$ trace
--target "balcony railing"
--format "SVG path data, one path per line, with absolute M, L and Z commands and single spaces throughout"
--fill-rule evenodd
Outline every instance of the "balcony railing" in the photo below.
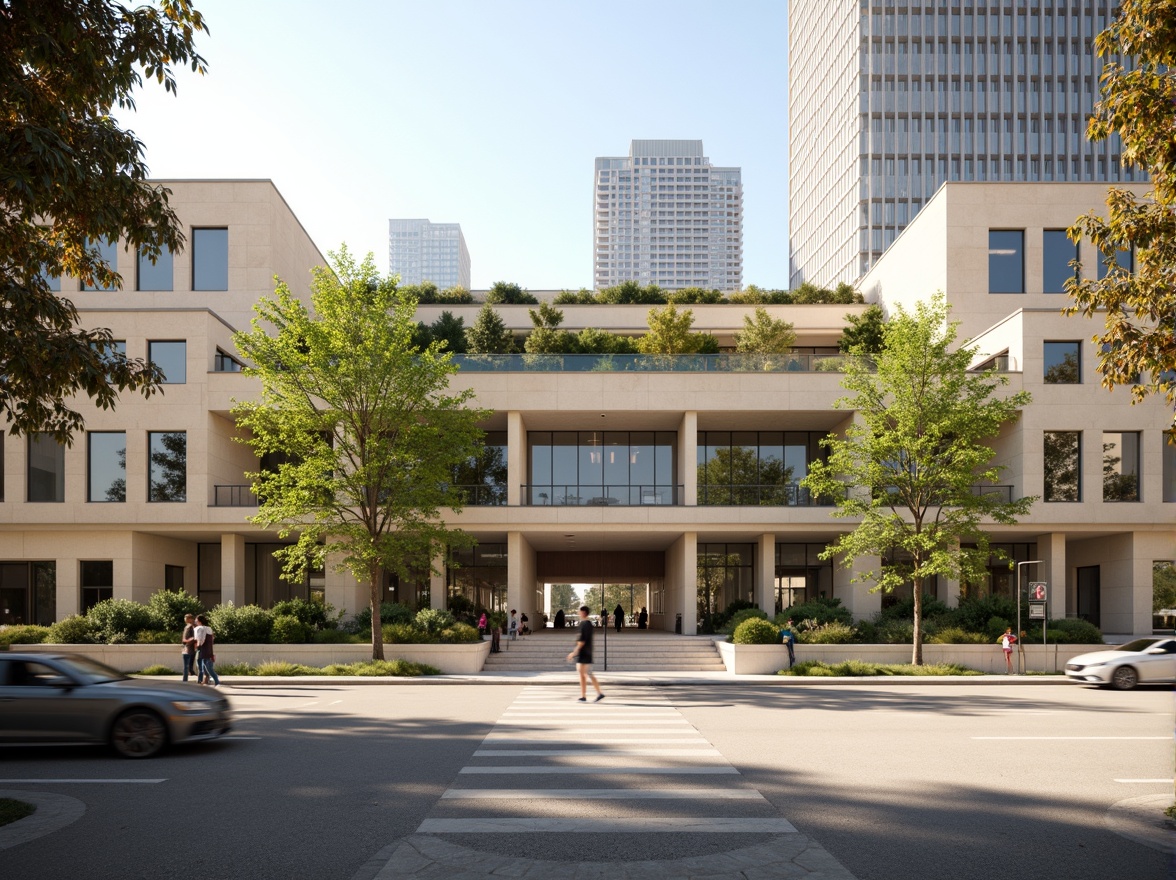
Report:
M 997 496 L 1001 502 L 1010 503 L 1013 501 L 1013 486 L 1009 485 L 982 485 L 978 484 L 971 486 L 972 494 L 978 496 Z
M 212 507 L 258 507 L 258 500 L 250 485 L 214 485 L 214 497 Z
M 522 504 L 532 506 L 669 506 L 682 504 L 683 487 L 679 485 L 649 485 L 623 484 L 619 485 L 522 485 Z
M 507 502 L 507 489 L 505 485 L 499 484 L 474 484 L 453 486 L 463 496 L 463 504 L 470 507 L 491 506 L 505 506 Z
M 830 507 L 835 505 L 835 499 L 827 497 L 816 497 L 806 488 L 797 483 L 773 484 L 708 484 L 700 483 L 698 487 L 698 506 L 777 506 Z
M 624 354 L 620 355 L 594 354 L 496 354 L 470 355 L 454 355 L 453 361 L 461 370 L 469 372 L 689 372 L 726 373 L 841 372 L 845 359 L 841 354 L 797 354 L 775 355 L 742 354 L 668 355 Z

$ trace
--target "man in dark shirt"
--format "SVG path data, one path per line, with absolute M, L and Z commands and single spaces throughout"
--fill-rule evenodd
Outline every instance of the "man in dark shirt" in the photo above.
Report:
M 187 613 L 184 618 L 184 628 L 182 634 L 182 641 L 183 681 L 187 682 L 190 675 L 196 676 L 196 640 L 194 635 L 195 625 L 195 616 Z
M 579 608 L 580 624 L 575 649 L 566 657 L 569 662 L 575 660 L 579 676 L 581 694 L 579 701 L 586 702 L 586 694 L 587 680 L 590 679 L 597 694 L 595 701 L 599 701 L 604 698 L 600 685 L 591 668 L 592 663 L 593 625 L 589 619 L 589 609 L 586 605 Z

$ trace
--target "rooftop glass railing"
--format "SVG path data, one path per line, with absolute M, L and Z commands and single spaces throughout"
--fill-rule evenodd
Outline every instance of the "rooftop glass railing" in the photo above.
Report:
M 718 373 L 792 372 L 842 372 L 845 356 L 834 354 L 793 354 L 769 355 L 728 353 L 691 355 L 603 354 L 513 354 L 455 355 L 452 360 L 461 370 L 471 372 L 699 372 Z

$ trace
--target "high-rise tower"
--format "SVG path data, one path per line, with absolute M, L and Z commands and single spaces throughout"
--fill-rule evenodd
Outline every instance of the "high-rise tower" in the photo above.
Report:
M 470 289 L 471 260 L 459 223 L 432 223 L 426 219 L 394 219 L 389 221 L 389 261 L 390 273 L 399 275 L 401 285 L 416 285 L 428 280 L 442 290 L 457 286 Z

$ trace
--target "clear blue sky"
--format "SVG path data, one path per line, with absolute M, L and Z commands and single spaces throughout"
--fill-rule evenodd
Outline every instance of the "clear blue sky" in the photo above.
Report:
M 505 279 L 533 289 L 591 286 L 593 157 L 626 154 L 633 138 L 701 138 L 712 162 L 742 167 L 745 192 L 744 284 L 787 287 L 786 3 L 782 0 L 628 0 L 423 0 L 386 2 L 283 0 L 196 0 L 212 31 L 199 42 L 210 72 L 202 78 L 184 72 L 176 98 L 151 83 L 139 91 L 137 111 L 120 117 L 145 143 L 152 176 L 272 178 L 324 253 L 345 241 L 354 252 L 374 251 L 380 271 L 387 271 L 387 218 L 416 217 L 461 224 L 471 253 L 474 288 Z

